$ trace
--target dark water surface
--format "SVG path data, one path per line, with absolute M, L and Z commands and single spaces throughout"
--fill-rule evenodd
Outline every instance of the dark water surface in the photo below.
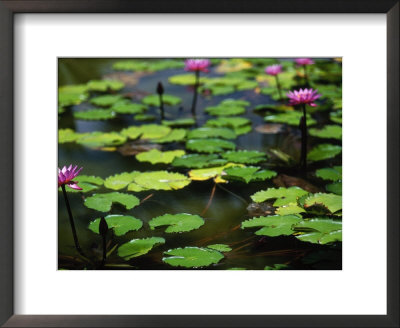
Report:
M 143 226 L 139 231 L 131 232 L 118 238 L 120 245 L 132 239 L 156 236 L 165 238 L 166 244 L 156 247 L 149 253 L 126 262 L 119 258 L 115 250 L 108 259 L 106 269 L 125 269 L 127 262 L 136 269 L 176 269 L 162 262 L 163 252 L 173 248 L 189 246 L 204 246 L 217 243 L 228 244 L 234 250 L 224 254 L 226 258 L 218 264 L 206 269 L 227 269 L 231 268 L 262 269 L 268 265 L 288 263 L 292 269 L 341 269 L 341 250 L 333 247 L 323 246 L 302 242 L 292 236 L 269 238 L 255 235 L 252 229 L 240 230 L 240 223 L 249 218 L 247 208 L 251 202 L 250 195 L 260 190 L 275 186 L 271 180 L 247 184 L 241 183 L 232 183 L 217 186 L 211 206 L 204 215 L 205 224 L 197 230 L 179 234 L 165 234 L 162 229 L 151 231 L 147 223 L 151 218 L 168 213 L 183 213 L 200 214 L 207 205 L 214 185 L 213 180 L 208 181 L 194 181 L 187 187 L 174 191 L 146 191 L 134 194 L 141 200 L 152 194 L 154 195 L 139 206 L 127 211 L 117 205 L 112 208 L 111 213 L 131 215 L 143 221 Z M 266 151 L 270 148 L 279 148 L 298 157 L 299 146 L 299 131 L 295 128 L 287 128 L 280 134 L 262 134 L 255 131 L 255 127 L 264 123 L 263 118 L 250 109 L 259 104 L 275 103 L 269 97 L 250 90 L 238 92 L 227 96 L 199 97 L 197 107 L 199 126 L 212 117 L 204 113 L 204 108 L 218 103 L 227 98 L 244 99 L 252 103 L 245 116 L 253 122 L 253 131 L 236 139 L 237 149 L 246 149 Z M 160 164 L 154 165 L 138 162 L 134 156 L 123 156 L 118 152 L 110 152 L 94 150 L 73 143 L 59 144 L 59 167 L 73 163 L 84 167 L 82 174 L 99 176 L 103 178 L 122 172 L 171 169 L 173 171 L 179 171 L 171 166 Z M 156 83 L 162 81 L 166 93 L 182 97 L 182 104 L 178 106 L 166 106 L 166 119 L 190 117 L 192 93 L 188 91 L 188 87 L 168 84 L 168 76 L 184 73 L 182 69 L 170 69 L 142 76 L 139 84 L 126 86 L 120 93 L 148 94 L 155 93 Z M 59 85 L 78 84 L 116 74 L 111 68 L 116 59 L 61 59 L 59 63 Z M 98 216 L 83 205 L 82 195 L 78 193 L 69 193 L 70 200 L 81 245 L 88 255 L 101 257 L 101 238 L 88 229 L 88 223 Z M 59 121 L 59 129 L 71 128 L 78 132 L 101 131 L 118 131 L 128 126 L 143 124 L 133 120 L 133 115 L 119 115 L 117 119 L 101 121 L 74 120 L 71 110 L 67 110 Z M 59 267 L 69 269 L 82 269 L 82 264 L 77 259 L 67 214 L 62 194 L 59 192 Z M 272 168 L 280 173 L 293 175 L 299 174 L 291 169 Z M 179 144 L 163 145 L 163 150 L 183 147 Z M 87 104 L 72 106 L 72 111 L 87 108 Z M 158 110 L 149 108 L 148 114 L 154 114 L 158 117 Z M 318 182 L 307 176 L 308 181 L 318 186 Z M 216 72 L 210 72 L 208 76 L 217 76 Z M 133 73 L 123 72 L 125 76 Z M 311 137 L 310 144 L 315 141 Z M 322 163 L 317 167 L 324 167 Z

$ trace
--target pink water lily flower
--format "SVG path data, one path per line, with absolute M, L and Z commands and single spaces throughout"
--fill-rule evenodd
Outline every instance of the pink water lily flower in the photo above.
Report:
M 265 72 L 267 74 L 273 76 L 275 76 L 282 72 L 282 65 L 274 64 L 276 65 L 271 65 L 266 67 Z
M 317 90 L 313 90 L 312 88 L 308 89 L 302 89 L 298 90 L 290 91 L 286 94 L 289 99 L 289 105 L 293 106 L 303 104 L 307 104 L 313 107 L 318 106 L 313 102 L 317 99 L 321 96 L 321 95 L 317 93 Z
M 185 61 L 185 70 L 193 72 L 200 71 L 207 73 L 209 71 L 208 69 L 211 64 L 210 60 L 206 59 L 188 59 L 186 60 Z
M 80 172 L 83 168 L 78 169 L 77 165 L 73 167 L 72 168 L 72 164 L 67 168 L 65 165 L 60 171 L 60 168 L 58 168 L 58 187 L 63 186 L 61 185 L 66 185 L 73 189 L 77 190 L 81 190 L 83 189 L 79 187 L 76 182 L 72 181 Z
M 312 59 L 308 58 L 296 58 L 295 61 L 297 65 L 302 66 L 310 65 L 314 64 L 314 61 Z

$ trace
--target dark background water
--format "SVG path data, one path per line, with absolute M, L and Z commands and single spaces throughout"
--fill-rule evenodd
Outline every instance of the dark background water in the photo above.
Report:
M 220 263 L 206 269 L 225 269 L 239 267 L 249 269 L 262 269 L 267 265 L 282 263 L 289 264 L 291 269 L 341 269 L 341 249 L 336 247 L 322 246 L 301 242 L 292 236 L 271 238 L 254 235 L 252 229 L 240 230 L 240 223 L 248 218 L 247 206 L 251 203 L 250 195 L 260 190 L 275 186 L 271 180 L 247 184 L 235 183 L 217 187 L 212 203 L 204 216 L 206 223 L 197 230 L 179 234 L 165 234 L 162 229 L 151 231 L 147 223 L 151 218 L 167 213 L 183 213 L 200 214 L 208 203 L 214 183 L 210 181 L 194 181 L 188 186 L 180 190 L 172 191 L 147 191 L 134 194 L 140 199 L 153 195 L 146 201 L 129 211 L 114 205 L 111 213 L 131 215 L 145 222 L 141 229 L 118 238 L 119 245 L 132 239 L 153 236 L 165 237 L 166 243 L 156 247 L 148 254 L 128 261 L 129 265 L 137 269 L 176 269 L 162 262 L 163 252 L 171 248 L 190 246 L 204 246 L 217 243 L 228 244 L 233 248 Z M 244 99 L 252 103 L 245 116 L 252 121 L 253 130 L 249 133 L 238 137 L 235 141 L 238 149 L 250 149 L 265 151 L 271 148 L 283 149 L 294 156 L 298 156 L 299 148 L 299 132 L 296 128 L 286 127 L 281 134 L 260 134 L 253 129 L 257 126 L 264 124 L 263 117 L 252 110 L 257 104 L 275 103 L 269 97 L 250 90 L 227 95 L 207 97 L 199 96 L 197 106 L 199 127 L 211 117 L 203 112 L 204 108 L 218 103 L 227 98 Z M 104 178 L 118 173 L 136 170 L 164 170 L 172 167 L 162 164 L 154 165 L 138 162 L 134 156 L 123 156 L 118 152 L 109 152 L 94 150 L 72 143 L 59 145 L 59 166 L 73 163 L 84 167 L 82 174 L 99 176 Z M 178 106 L 167 106 L 166 111 L 166 119 L 189 117 L 192 95 L 188 87 L 168 84 L 168 77 L 184 73 L 182 69 L 169 69 L 140 77 L 140 84 L 128 85 L 120 92 L 141 95 L 155 93 L 156 84 L 161 81 L 167 94 L 177 95 L 182 98 L 182 104 Z M 116 59 L 68 58 L 59 60 L 58 78 L 59 86 L 86 83 L 91 80 L 117 76 L 112 66 Z M 144 123 L 133 120 L 133 115 L 119 115 L 117 119 L 102 121 L 74 120 L 72 111 L 93 107 L 86 103 L 71 108 L 64 113 L 59 121 L 59 128 L 72 128 L 78 132 L 101 131 L 118 131 L 125 127 Z M 69 193 L 81 245 L 92 256 L 101 256 L 101 241 L 99 236 L 88 229 L 88 223 L 99 216 L 96 212 L 88 209 L 83 205 L 83 196 L 78 193 Z M 59 268 L 76 269 L 82 268 L 82 263 L 77 260 L 67 214 L 62 194 L 59 192 L 59 225 L 58 229 L 59 259 Z M 108 269 L 131 268 L 113 252 L 108 259 Z M 292 176 L 298 174 L 294 169 L 273 169 Z M 182 144 L 163 145 L 164 150 L 172 148 L 184 148 Z M 319 181 L 307 175 L 306 179 L 318 186 Z M 157 108 L 150 109 L 147 113 L 159 116 Z M 134 73 L 125 72 L 121 73 L 125 78 L 134 77 Z M 218 76 L 213 70 L 208 76 Z M 109 247 L 116 245 L 114 239 Z M 310 145 L 316 141 L 311 138 Z

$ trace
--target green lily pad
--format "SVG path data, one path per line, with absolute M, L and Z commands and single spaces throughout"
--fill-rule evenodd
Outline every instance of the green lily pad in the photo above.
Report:
M 112 65 L 114 70 L 130 71 L 148 71 L 153 72 L 167 69 L 180 68 L 184 66 L 184 62 L 181 60 L 151 60 L 153 61 L 138 59 L 134 59 L 130 60 L 124 60 L 116 62 Z
M 58 102 L 61 107 L 65 107 L 79 104 L 88 99 L 87 85 L 67 85 L 63 86 L 58 89 Z
M 188 177 L 182 174 L 165 171 L 154 171 L 152 172 L 146 172 L 139 175 L 134 179 L 134 183 L 142 187 L 142 188 L 158 190 L 175 190 L 183 188 L 188 185 L 191 181 Z
M 163 137 L 150 140 L 154 143 L 163 143 L 176 142 L 185 140 L 187 132 L 185 129 L 172 129 L 168 134 Z
M 179 85 L 194 85 L 196 80 L 195 75 L 196 74 L 191 73 L 189 74 L 187 74 L 175 75 L 168 78 L 169 83 Z M 208 80 L 206 77 L 204 77 L 200 76 L 200 83 L 203 83 Z
M 99 147 L 112 146 L 117 146 L 122 144 L 126 142 L 126 138 L 118 133 L 114 132 L 105 133 L 96 131 L 90 133 L 84 134 L 79 137 L 76 142 L 86 146 L 95 148 Z
M 108 90 L 116 91 L 120 90 L 125 86 L 123 82 L 116 80 L 92 80 L 87 83 L 87 86 L 88 90 L 95 91 L 104 92 Z
M 239 115 L 245 113 L 245 108 L 240 106 L 236 106 L 230 105 L 231 106 L 225 105 L 220 105 L 218 106 L 210 106 L 205 108 L 205 111 L 211 115 L 218 116 L 228 116 Z
M 235 86 L 238 91 L 246 90 L 250 90 L 254 89 L 258 87 L 258 82 L 253 80 L 244 80 Z
M 149 221 L 150 228 L 153 230 L 158 227 L 163 226 L 168 226 L 165 232 L 168 233 L 186 232 L 191 231 L 197 229 L 203 225 L 204 225 L 204 219 L 197 215 L 193 215 L 184 213 L 178 214 L 167 214 L 154 218 Z
M 338 241 L 342 241 L 342 222 L 338 220 L 335 220 L 327 218 L 314 218 L 309 220 L 305 220 L 296 224 L 293 228 L 295 232 L 301 232 L 302 234 L 296 236 L 299 240 L 312 243 L 319 244 L 326 244 Z
M 114 190 L 119 190 L 124 188 L 128 186 L 134 179 L 137 176 L 142 173 L 136 171 L 132 171 L 134 172 L 125 172 L 111 176 L 105 179 L 105 180 L 104 184 L 106 188 Z
M 206 91 L 206 90 L 212 93 L 212 95 L 217 96 L 230 94 L 235 92 L 235 88 L 234 86 L 226 85 L 204 85 L 201 89 L 201 91 Z
M 289 267 L 288 265 L 284 264 L 275 264 L 272 266 L 265 266 L 264 270 L 281 270 L 288 269 Z
M 331 213 L 334 213 L 342 209 L 342 196 L 334 194 L 321 193 L 317 193 L 309 196 L 305 199 L 305 207 L 309 207 L 315 205 L 321 205 L 328 209 Z
M 224 180 L 236 180 L 241 181 L 247 183 L 255 181 L 262 181 L 276 176 L 277 174 L 276 172 L 269 170 L 260 170 L 260 167 L 246 166 L 248 167 L 229 167 L 223 171 L 227 174 L 222 176 Z
M 326 191 L 339 195 L 342 195 L 342 182 L 334 182 L 336 183 L 332 183 L 325 186 Z
M 115 118 L 116 114 L 115 112 L 109 109 L 92 109 L 90 110 L 74 112 L 74 114 L 73 112 L 74 118 L 82 120 L 105 120 Z
M 289 203 L 289 204 L 278 207 L 275 212 L 278 215 L 285 215 L 294 214 L 298 214 L 306 212 L 304 209 L 295 203 Z
M 183 119 L 179 119 L 167 121 L 166 120 L 162 121 L 162 125 L 171 126 L 171 127 L 180 126 L 191 126 L 195 124 L 197 122 L 192 118 L 181 118 Z
M 66 129 L 59 129 L 58 132 L 58 143 L 62 143 L 75 142 L 80 136 L 80 134 L 75 132 L 74 130 L 68 128 Z
M 293 111 L 293 107 L 292 106 L 273 104 L 275 105 L 267 104 L 260 104 L 253 108 L 254 111 L 273 111 L 284 112 Z M 274 90 L 273 90 L 274 92 L 276 91 Z
M 121 236 L 125 234 L 130 231 L 137 231 L 143 226 L 143 222 L 140 220 L 131 216 L 117 215 L 109 215 L 105 217 L 109 229 L 113 229 L 116 236 Z M 99 230 L 100 218 L 98 218 L 90 222 L 89 227 L 90 230 L 99 235 Z
M 119 94 L 115 95 L 104 95 L 96 97 L 90 99 L 90 103 L 91 103 L 94 105 L 103 107 L 107 107 L 111 106 L 119 101 L 121 101 L 122 97 L 122 95 L 117 95 Z
M 262 227 L 254 233 L 257 235 L 262 235 L 266 236 L 273 237 L 284 235 L 292 235 L 293 233 L 292 227 L 303 220 L 300 215 L 292 214 L 294 215 L 288 215 L 280 216 L 276 215 L 272 216 L 265 216 L 259 217 L 244 221 L 241 225 L 242 229 L 247 228 Z
M 163 152 L 156 149 L 152 149 L 152 150 L 145 152 L 140 153 L 136 155 L 136 159 L 141 162 L 149 162 L 152 164 L 162 163 L 166 164 L 170 163 L 176 158 L 185 155 L 185 151 L 181 150 L 165 151 Z
M 134 119 L 137 121 L 152 121 L 156 120 L 156 116 L 151 114 L 138 114 L 134 116 Z
M 320 144 L 318 145 L 312 149 L 310 151 L 307 156 L 307 159 L 311 161 L 317 161 L 329 159 L 334 157 L 341 153 L 342 149 L 342 147 L 337 145 L 327 144 Z
M 131 209 L 139 204 L 140 202 L 138 198 L 132 195 L 116 192 L 110 192 L 112 193 L 96 194 L 85 199 L 84 204 L 86 207 L 102 212 L 109 212 L 113 203 L 118 203 L 122 205 L 127 209 Z
M 159 95 L 157 94 L 152 94 L 154 95 L 149 95 L 145 97 L 142 99 L 142 103 L 149 106 L 159 107 L 160 105 Z M 170 105 L 172 106 L 180 104 L 182 100 L 179 97 L 167 94 L 163 94 L 163 103 L 166 105 Z
M 228 128 L 222 128 L 206 127 L 203 127 L 195 129 L 189 131 L 188 136 L 189 139 L 193 139 L 212 138 L 234 139 L 235 139 L 236 135 L 234 131 Z
M 127 100 L 120 100 L 112 105 L 111 109 L 117 113 L 122 114 L 141 114 L 147 110 L 147 108 L 144 104 L 133 103 Z
M 254 164 L 266 161 L 266 154 L 262 152 L 256 151 L 241 150 L 237 151 L 229 151 L 225 153 L 221 154 L 223 158 L 231 162 L 245 164 Z
M 235 149 L 236 145 L 233 143 L 229 141 L 224 140 L 215 138 L 216 139 L 192 139 L 187 141 L 186 144 L 186 148 L 193 151 L 208 153 L 217 153 L 222 152 L 226 150 L 231 150 Z
M 241 117 L 219 117 L 215 119 L 208 120 L 205 125 L 207 126 L 216 127 L 225 127 L 233 129 L 233 131 L 237 134 L 235 135 L 239 135 L 247 133 L 251 131 L 251 122 L 249 119 Z
M 342 111 L 340 110 L 341 111 L 332 112 L 330 113 L 330 117 L 331 121 L 334 121 L 332 122 L 342 124 Z
M 180 266 L 188 268 L 192 268 L 203 267 L 218 263 L 224 256 L 219 252 L 215 250 L 205 248 L 191 247 L 186 247 L 184 248 L 180 248 L 172 249 L 164 253 L 164 254 L 169 256 L 162 259 L 165 263 L 174 266 Z
M 207 248 L 215 250 L 221 252 L 229 252 L 233 249 L 228 246 L 229 245 L 223 244 L 211 244 L 213 245 L 208 245 Z
M 140 135 L 141 139 L 156 139 L 165 137 L 172 131 L 170 127 L 154 124 L 144 124 L 146 125 L 136 126 L 132 126 L 121 130 L 121 135 L 125 136 L 131 139 L 137 139 Z
M 322 129 L 318 129 L 314 128 L 309 129 L 309 134 L 312 136 L 322 138 L 332 139 L 336 139 L 341 140 L 342 138 L 342 127 L 337 125 L 325 125 Z
M 197 168 L 202 168 L 216 166 L 220 166 L 226 164 L 227 161 L 223 159 L 220 159 L 218 155 L 214 154 L 204 155 L 206 154 L 188 154 L 190 155 L 185 155 L 181 157 L 173 159 L 172 165 L 176 167 Z
M 202 181 L 214 178 L 221 177 L 225 169 L 236 164 L 229 163 L 223 166 L 207 168 L 197 169 L 193 169 L 188 173 L 191 179 L 193 180 Z M 225 182 L 224 180 L 220 181 L 218 178 L 218 182 Z
M 342 166 L 335 166 L 331 168 L 324 168 L 316 170 L 316 176 L 322 179 L 331 181 L 335 182 L 341 180 L 342 180 Z
M 75 193 L 80 192 L 85 193 L 96 190 L 97 189 L 104 183 L 103 179 L 101 177 L 82 175 L 78 175 L 74 180 L 82 190 L 77 190 L 70 188 L 66 188 L 67 191 Z
M 160 237 L 151 237 L 143 239 L 134 239 L 126 243 L 121 245 L 118 249 L 118 255 L 126 260 L 127 260 L 144 255 L 151 251 L 156 245 L 165 243 L 165 239 Z
M 251 198 L 254 202 L 260 203 L 270 199 L 277 199 L 272 206 L 281 206 L 288 205 L 291 203 L 296 203 L 298 198 L 308 194 L 308 192 L 299 187 L 294 186 L 287 188 L 280 187 L 282 188 L 268 188 L 270 189 L 260 191 L 252 195 Z
M 298 126 L 301 118 L 303 116 L 302 112 L 298 111 L 289 111 L 291 112 L 287 112 L 271 115 L 265 116 L 264 119 L 265 121 L 270 122 L 279 123 L 283 123 L 294 126 Z M 311 118 L 310 114 L 307 114 L 307 126 L 311 126 L 317 122 L 312 118 Z

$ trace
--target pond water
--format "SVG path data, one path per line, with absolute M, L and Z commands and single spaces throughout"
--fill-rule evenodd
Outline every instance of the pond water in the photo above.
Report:
M 241 223 L 254 217 L 267 216 L 274 211 L 273 200 L 254 204 L 250 196 L 259 191 L 271 188 L 298 186 L 308 191 L 332 194 L 326 190 L 328 182 L 314 174 L 319 169 L 341 166 L 341 155 L 309 162 L 305 171 L 298 167 L 301 148 L 301 135 L 299 126 L 265 121 L 264 116 L 279 113 L 272 110 L 264 111 L 253 110 L 259 104 L 278 106 L 279 100 L 263 92 L 262 88 L 271 88 L 267 82 L 260 80 L 255 88 L 218 95 L 204 91 L 199 94 L 196 107 L 196 125 L 189 129 L 204 126 L 208 120 L 217 118 L 204 110 L 208 107 L 216 106 L 226 99 L 244 100 L 250 103 L 243 115 L 236 115 L 251 120 L 251 131 L 237 136 L 233 141 L 237 150 L 255 150 L 268 154 L 267 161 L 254 164 L 245 164 L 272 170 L 277 173 L 277 177 L 251 182 L 230 181 L 226 183 L 215 183 L 213 179 L 202 181 L 192 181 L 186 187 L 176 190 L 157 190 L 151 189 L 135 192 L 126 189 L 108 190 L 103 186 L 92 192 L 67 192 L 72 211 L 80 244 L 87 258 L 82 258 L 75 249 L 69 218 L 63 195 L 59 190 L 58 203 L 58 241 L 59 269 L 110 269 L 114 270 L 133 269 L 157 270 L 196 269 L 222 270 L 231 269 L 273 269 L 280 268 L 296 270 L 327 269 L 342 269 L 341 240 L 325 243 L 304 241 L 296 237 L 304 231 L 286 235 L 256 235 L 257 228 L 243 228 Z M 124 71 L 113 69 L 113 65 L 122 59 L 65 58 L 59 59 L 58 78 L 59 86 L 87 84 L 91 80 L 121 80 L 125 85 L 121 90 L 101 92 L 91 91 L 89 99 L 106 94 L 120 94 L 138 104 L 144 96 L 156 93 L 157 82 L 162 82 L 165 94 L 181 97 L 181 103 L 173 106 L 165 105 L 165 120 L 190 118 L 194 86 L 173 84 L 168 81 L 171 76 L 187 74 L 182 67 L 166 69 L 153 72 L 136 70 Z M 60 168 L 71 163 L 83 168 L 80 174 L 105 178 L 124 172 L 170 171 L 187 175 L 191 168 L 177 167 L 170 164 L 142 162 L 137 160 L 135 155 L 125 155 L 115 149 L 95 148 L 75 142 L 59 143 L 58 160 Z M 96 120 L 82 120 L 74 117 L 74 113 L 97 107 L 84 100 L 81 104 L 63 107 L 59 115 L 58 130 L 71 129 L 79 134 L 95 131 L 110 132 L 144 124 L 161 124 L 159 108 L 150 105 L 145 113 L 157 117 L 153 122 L 135 120 L 133 114 L 118 114 L 114 119 Z M 231 251 L 220 251 L 224 258 L 211 265 L 196 267 L 173 266 L 163 261 L 168 250 L 189 247 L 205 248 L 213 244 L 225 244 Z M 107 235 L 107 260 L 102 264 L 102 237 L 88 228 L 94 219 L 110 214 L 130 215 L 142 221 L 143 225 L 140 229 L 118 236 L 110 230 Z M 201 216 L 205 223 L 197 229 L 179 233 L 165 233 L 166 226 L 151 229 L 149 223 L 153 218 L 167 214 L 187 213 Z M 135 195 L 142 203 L 129 210 L 119 204 L 113 204 L 111 210 L 105 213 L 88 208 L 84 201 L 94 194 L 115 191 Z M 341 81 L 329 78 L 334 64 L 341 71 L 340 62 L 329 59 L 316 60 L 315 70 L 309 69 L 310 86 L 336 90 L 341 89 Z M 134 239 L 144 239 L 151 237 L 161 237 L 166 241 L 156 245 L 144 255 L 124 259 L 118 251 L 120 246 Z M 318 104 L 326 109 L 311 112 L 317 128 L 332 125 L 331 114 L 339 111 L 322 96 Z M 341 145 L 341 139 L 308 136 L 308 150 L 322 144 Z M 295 88 L 305 86 L 301 76 L 302 70 L 296 67 L 290 59 L 283 59 L 284 68 L 293 67 Z M 201 73 L 201 77 L 224 77 L 228 73 L 220 71 L 221 63 L 214 61 L 209 73 Z M 162 151 L 185 149 L 185 141 L 157 144 Z M 292 158 L 291 162 L 281 161 L 271 153 L 271 149 L 281 151 Z M 254 73 L 256 68 L 261 76 L 265 67 L 252 61 L 252 68 L 234 71 Z M 278 133 L 261 133 L 257 127 L 274 128 L 274 124 L 280 124 Z M 333 216 L 316 205 L 315 216 L 326 218 Z M 197 153 L 187 149 L 186 153 Z M 336 213 L 335 220 L 342 215 Z M 308 212 L 302 218 L 307 218 Z

